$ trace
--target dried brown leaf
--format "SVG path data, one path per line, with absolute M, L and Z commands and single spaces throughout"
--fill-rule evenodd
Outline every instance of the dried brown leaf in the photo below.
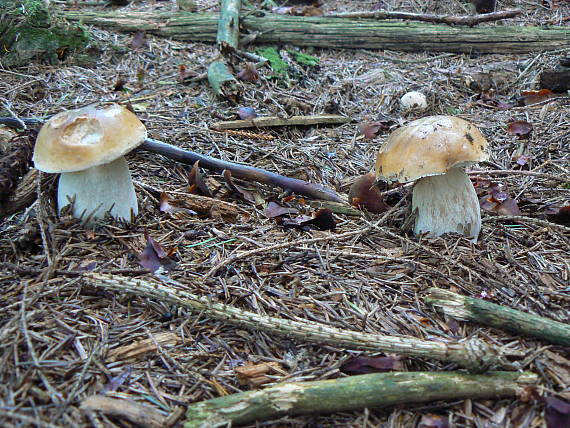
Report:
M 545 411 L 545 416 L 546 424 L 548 428 L 566 428 L 570 427 L 570 402 L 552 396 L 545 399 L 546 404 Z
M 404 366 L 400 356 L 384 356 L 370 357 L 362 355 L 350 357 L 340 368 L 341 372 L 351 375 L 367 374 L 368 373 L 393 371 L 402 370 Z
M 189 174 L 188 179 L 189 187 L 189 192 L 193 194 L 197 194 L 211 197 L 212 193 L 208 187 L 200 171 L 199 165 L 199 161 L 196 161 L 193 166 Z
M 297 213 L 298 211 L 297 209 L 293 208 L 284 207 L 275 202 L 270 201 L 267 206 L 265 210 L 265 214 L 268 218 L 272 218 Z
M 258 71 L 257 70 L 255 65 L 250 63 L 247 63 L 244 68 L 237 73 L 236 77 L 240 80 L 245 81 L 254 82 L 258 80 L 260 76 Z
M 516 136 L 520 139 L 525 139 L 529 138 L 532 132 L 533 128 L 533 124 L 523 120 L 518 121 L 514 121 L 509 123 L 507 127 L 507 131 L 511 134 Z

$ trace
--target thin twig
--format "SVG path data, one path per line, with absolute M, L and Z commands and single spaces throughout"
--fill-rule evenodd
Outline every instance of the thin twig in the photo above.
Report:
M 523 222 L 552 228 L 559 229 L 566 232 L 570 232 L 570 227 L 565 226 L 560 224 L 534 218 L 525 216 L 511 216 L 503 215 L 501 216 L 488 216 L 482 219 L 483 222 L 491 222 L 512 221 Z

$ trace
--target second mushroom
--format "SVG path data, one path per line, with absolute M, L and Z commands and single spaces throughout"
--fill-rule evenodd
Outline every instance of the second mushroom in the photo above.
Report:
M 449 116 L 430 116 L 414 121 L 392 133 L 384 146 L 378 153 L 376 163 L 376 177 L 381 180 L 404 183 L 418 180 L 413 188 L 412 208 L 416 216 L 414 234 L 427 233 L 432 236 L 438 236 L 448 232 L 455 232 L 472 238 L 476 243 L 481 227 L 481 218 L 478 197 L 470 180 L 463 167 L 487 159 L 487 141 L 479 130 L 471 123 L 461 118 Z

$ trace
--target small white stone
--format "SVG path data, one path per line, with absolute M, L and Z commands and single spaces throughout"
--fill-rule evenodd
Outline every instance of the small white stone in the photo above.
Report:
M 416 111 L 424 111 L 427 107 L 427 101 L 426 96 L 422 93 L 416 91 L 412 91 L 407 93 L 401 97 L 400 102 L 402 110 L 407 111 L 413 110 Z

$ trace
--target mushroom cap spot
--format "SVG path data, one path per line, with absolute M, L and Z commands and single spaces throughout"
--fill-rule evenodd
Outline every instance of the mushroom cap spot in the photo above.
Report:
M 488 159 L 487 148 L 487 141 L 481 132 L 471 123 L 461 118 L 450 116 L 429 116 L 411 122 L 393 132 L 378 153 L 376 161 L 376 177 L 385 181 L 407 182 L 416 180 L 423 177 L 445 174 L 450 168 L 467 165 Z
M 95 104 L 79 109 L 62 112 L 54 116 L 43 125 L 38 135 L 35 146 L 33 158 L 36 168 L 44 172 L 55 173 L 80 171 L 92 167 L 111 162 L 127 153 L 144 142 L 147 136 L 146 128 L 135 115 L 123 106 L 113 103 L 99 105 Z

